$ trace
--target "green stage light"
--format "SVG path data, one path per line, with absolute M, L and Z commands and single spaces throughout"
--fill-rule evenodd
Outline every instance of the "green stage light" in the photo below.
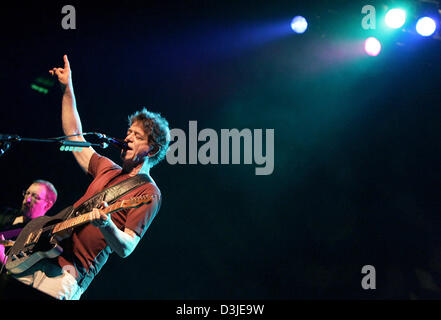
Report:
M 388 27 L 395 29 L 397 29 L 401 27 L 405 24 L 406 18 L 406 13 L 403 9 L 396 8 L 389 10 L 386 14 L 385 18 L 385 22 Z
M 32 89 L 36 91 L 41 93 L 46 94 L 48 93 L 48 89 L 44 88 L 33 83 L 32 82 L 31 87 Z

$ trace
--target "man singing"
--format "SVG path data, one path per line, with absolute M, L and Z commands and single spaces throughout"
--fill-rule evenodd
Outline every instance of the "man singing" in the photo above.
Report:
M 144 195 L 152 196 L 153 201 L 141 207 L 114 212 L 110 217 L 104 214 L 97 209 L 93 209 L 93 222 L 74 229 L 71 235 L 60 242 L 63 252 L 59 257 L 52 259 L 45 259 L 23 273 L 18 279 L 58 299 L 79 299 L 99 271 L 113 252 L 123 258 L 131 254 L 143 236 L 158 212 L 161 200 L 160 190 L 150 175 L 150 169 L 165 157 L 170 141 L 170 133 L 168 123 L 160 114 L 148 111 L 144 109 L 129 116 L 129 126 L 124 141 L 128 146 L 121 151 L 122 167 L 107 158 L 100 155 L 91 147 L 73 152 L 75 158 L 82 169 L 94 178 L 86 192 L 72 207 L 77 208 L 88 199 L 106 189 L 137 175 L 141 175 L 147 179 L 144 183 L 120 197 L 118 201 Z M 63 89 L 62 106 L 62 126 L 66 136 L 76 135 L 71 140 L 84 141 L 82 126 L 76 104 L 69 61 L 65 54 L 64 58 L 64 68 L 54 68 L 48 72 L 57 77 Z

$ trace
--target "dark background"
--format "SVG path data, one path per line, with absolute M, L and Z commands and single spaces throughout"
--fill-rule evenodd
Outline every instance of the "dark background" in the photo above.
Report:
M 136 250 L 125 261 L 113 255 L 84 294 L 83 299 L 399 299 L 441 298 L 440 215 L 440 119 L 441 41 L 420 38 L 411 33 L 398 31 L 383 38 L 383 49 L 378 57 L 369 57 L 363 51 L 362 42 L 370 35 L 382 36 L 382 30 L 363 30 L 361 8 L 368 3 L 329 1 L 256 1 L 96 2 L 92 5 L 76 1 L 70 2 L 2 4 L 0 15 L 1 52 L 0 79 L 1 96 L 0 133 L 17 134 L 23 137 L 43 138 L 61 136 L 61 91 L 56 83 L 45 95 L 30 88 L 38 77 L 47 77 L 49 68 L 63 65 L 63 53 L 69 56 L 77 101 L 84 131 L 96 131 L 123 138 L 127 127 L 127 116 L 144 106 L 165 116 L 173 128 L 182 128 L 188 135 L 188 121 L 197 120 L 198 128 L 227 129 L 275 129 L 275 171 L 269 176 L 255 176 L 255 165 L 171 165 L 164 161 L 151 170 L 163 194 L 163 207 Z M 82 172 L 71 154 L 59 151 L 55 144 L 21 142 L 14 145 L 0 160 L 3 176 L 1 192 L 3 205 L 19 206 L 22 192 L 35 178 L 53 181 L 60 195 L 51 215 L 76 201 L 85 191 L 91 179 Z M 63 30 L 61 8 L 67 4 L 75 5 L 77 30 Z M 376 269 L 376 290 L 362 290 L 363 265 L 373 265 Z M 290 21 L 297 13 L 306 16 L 310 25 L 306 34 L 296 35 L 289 28 Z M 98 151 L 116 161 L 119 154 L 114 148 Z M 377 2 L 377 20 L 382 12 L 381 2 Z

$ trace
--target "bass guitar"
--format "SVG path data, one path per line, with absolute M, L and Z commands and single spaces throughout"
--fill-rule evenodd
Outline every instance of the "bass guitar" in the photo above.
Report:
M 31 220 L 23 229 L 8 252 L 8 259 L 6 263 L 6 269 L 13 274 L 18 274 L 25 271 L 44 258 L 54 258 L 60 255 L 64 251 L 58 243 L 56 235 L 60 235 L 73 228 L 89 223 L 93 220 L 92 211 L 82 214 L 70 219 L 64 220 L 65 212 L 63 211 L 54 216 L 44 216 Z M 121 210 L 135 208 L 152 203 L 152 196 L 146 195 L 116 202 L 108 207 L 101 209 L 97 209 L 102 213 L 110 215 L 110 214 Z

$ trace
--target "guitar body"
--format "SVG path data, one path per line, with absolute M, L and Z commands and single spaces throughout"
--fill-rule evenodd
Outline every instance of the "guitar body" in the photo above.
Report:
M 52 232 L 53 226 L 63 220 L 69 207 L 54 216 L 44 216 L 33 219 L 24 227 L 15 241 L 14 245 L 10 249 L 8 253 L 8 258 L 6 264 L 6 269 L 12 273 L 17 274 L 25 271 L 39 261 L 45 258 L 54 258 L 60 255 L 64 251 L 57 242 Z

